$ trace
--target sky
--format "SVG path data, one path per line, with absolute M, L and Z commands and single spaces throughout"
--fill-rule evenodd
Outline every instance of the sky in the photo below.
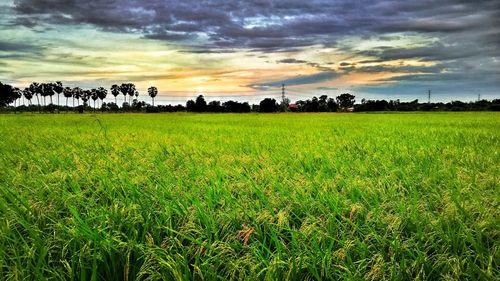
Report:
M 285 1 L 259 0 L 238 1 L 218 0 L 0 0 L 0 81 L 22 88 L 35 81 L 42 82 L 62 81 L 67 86 L 87 88 L 130 82 L 136 84 L 144 100 L 148 86 L 158 86 L 158 103 L 183 103 L 201 93 L 209 100 L 238 100 L 256 103 L 266 97 L 280 98 L 282 84 L 286 84 L 286 95 L 292 102 L 325 94 L 333 97 L 346 92 L 355 95 L 357 99 L 391 99 L 427 101 L 427 90 L 431 90 L 431 101 L 470 100 L 500 98 L 500 1 L 424 0 L 415 1 L 313 0 L 289 0 Z

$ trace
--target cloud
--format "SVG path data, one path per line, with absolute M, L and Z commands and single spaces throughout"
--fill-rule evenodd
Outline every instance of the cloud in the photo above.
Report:
M 289 58 L 285 59 L 282 59 L 277 61 L 277 63 L 292 64 L 299 64 L 308 63 L 308 61 L 295 59 L 293 58 Z
M 390 65 L 380 64 L 378 65 L 370 66 L 366 66 L 356 67 L 356 72 L 365 73 L 378 73 L 382 72 L 403 73 L 439 73 L 445 70 L 447 68 L 441 64 L 429 66 L 423 66 L 425 65 L 420 66 L 406 65 Z
M 309 61 L 305 60 L 301 60 L 293 58 L 285 58 L 287 59 L 283 59 L 276 61 L 277 63 L 288 64 L 302 64 L 307 65 L 321 71 L 327 72 L 334 71 L 334 69 L 328 66 L 325 66 L 319 63 Z M 327 63 L 327 65 L 332 65 L 332 63 Z
M 164 32 L 160 33 L 156 32 L 157 33 L 153 33 L 144 35 L 145 38 L 152 39 L 163 40 L 178 41 L 182 41 L 196 38 L 196 35 L 186 33 L 182 32 L 180 33 L 168 32 Z
M 179 50 L 180 53 L 184 53 L 201 54 L 220 54 L 235 53 L 236 51 L 237 50 L 229 49 L 219 49 L 203 47 L 198 47 L 194 48 L 186 49 L 183 50 Z
M 446 45 L 440 42 L 437 42 L 431 45 L 419 47 L 407 48 L 395 48 L 391 47 L 375 48 L 365 51 L 361 51 L 357 53 L 358 55 L 369 56 L 378 58 L 378 61 L 386 61 L 402 59 L 419 59 L 427 61 L 442 60 L 448 60 L 471 57 L 479 54 L 484 55 L 493 55 L 499 51 L 492 49 L 485 49 L 482 47 L 479 48 L 483 49 L 481 53 L 478 52 L 478 46 L 475 49 L 470 42 L 463 42 L 462 44 Z
M 259 90 L 265 90 L 280 87 L 284 84 L 288 86 L 292 86 L 312 84 L 331 80 L 339 76 L 338 74 L 332 71 L 327 71 L 325 72 L 320 72 L 315 74 L 307 75 L 302 75 L 286 79 L 281 80 L 264 82 L 248 85 L 248 87 Z
M 355 63 L 345 62 L 341 62 L 340 65 L 342 67 L 346 67 L 355 65 Z
M 12 51 L 19 52 L 28 52 L 32 53 L 35 52 L 39 52 L 43 50 L 43 48 L 38 46 L 33 45 L 24 43 L 12 42 L 0 41 L 0 52 L 8 52 Z
M 334 1 L 326 0 L 304 1 L 300 0 L 278 1 L 267 1 L 255 0 L 241 1 L 207 0 L 203 1 L 195 0 L 176 1 L 170 0 L 95 0 L 83 1 L 51 0 L 16 0 L 14 9 L 16 13 L 15 23 L 29 27 L 33 27 L 42 24 L 90 24 L 108 31 L 135 33 L 141 34 L 146 38 L 171 41 L 181 41 L 195 38 L 206 40 L 200 45 L 208 45 L 217 48 L 246 48 L 271 51 L 284 51 L 317 44 L 332 44 L 343 36 L 355 34 L 385 34 L 397 32 L 405 32 L 447 34 L 470 32 L 487 29 L 494 30 L 500 25 L 500 3 L 495 0 L 473 1 L 448 0 L 438 1 L 424 0 L 416 2 L 396 2 L 388 0 L 376 1 Z M 480 36 L 481 40 L 498 47 L 498 41 L 485 36 Z
M 332 90 L 336 91 L 340 89 L 337 87 L 328 87 L 322 86 L 320 87 L 316 87 L 317 90 L 328 91 L 332 91 Z
M 0 41 L 0 59 L 26 59 L 31 58 L 38 57 L 42 55 L 45 48 L 43 47 L 26 43 Z

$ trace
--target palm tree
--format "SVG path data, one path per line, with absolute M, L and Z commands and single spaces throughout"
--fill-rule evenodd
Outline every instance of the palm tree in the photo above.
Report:
M 131 103 L 130 101 L 135 94 L 136 96 L 136 91 L 138 97 L 138 93 L 136 89 L 134 84 L 130 83 L 128 84 L 129 89 L 128 93 L 130 97 L 129 99 L 129 103 Z
M 87 102 L 90 98 L 91 94 L 91 91 L 89 90 L 83 90 L 82 95 L 81 97 L 83 102 L 83 103 L 84 108 Z
M 123 83 L 120 87 L 120 91 L 124 96 L 124 103 L 126 103 L 126 99 L 129 89 L 129 85 L 125 83 Z
M 43 96 L 44 100 L 44 106 L 46 106 L 46 96 L 50 96 L 50 103 L 52 103 L 52 96 L 54 92 L 53 93 L 53 88 L 51 83 L 42 83 L 41 86 L 42 89 L 41 94 Z
M 15 87 L 12 90 L 13 95 L 13 99 L 14 107 L 17 107 L 17 100 L 21 98 L 22 96 L 22 92 L 19 88 Z
M 44 83 L 43 85 L 44 97 L 49 96 L 50 100 L 50 104 L 53 104 L 53 101 L 52 97 L 54 94 L 54 83 Z
M 148 88 L 148 94 L 152 99 L 152 104 L 154 107 L 154 98 L 157 96 L 158 92 L 157 88 L 153 86 L 152 86 Z
M 31 100 L 33 96 L 33 92 L 29 89 L 31 88 L 25 88 L 23 91 L 23 95 L 28 101 L 31 106 L 32 104 Z
M 77 87 L 73 88 L 73 107 L 74 105 L 74 100 L 76 97 L 77 101 L 79 107 L 79 101 L 82 96 L 83 92 L 81 88 Z
M 126 102 L 126 96 L 128 95 L 131 97 L 135 95 L 136 93 L 136 89 L 134 84 L 130 83 L 123 83 L 120 87 L 120 91 L 124 96 L 124 102 Z M 130 104 L 130 100 L 129 98 L 129 102 Z
M 73 97 L 73 90 L 69 87 L 65 87 L 63 90 L 63 94 L 66 99 L 66 107 L 68 107 L 68 99 L 71 97 Z M 74 107 L 74 103 L 73 101 L 73 105 Z
M 41 105 L 40 104 L 39 95 L 41 92 L 41 85 L 39 83 L 33 82 L 34 83 L 30 84 L 29 89 L 32 94 L 36 95 L 38 107 L 39 107 L 39 111 L 41 111 L 40 109 Z
M 115 98 L 115 104 L 117 104 L 117 97 L 120 93 L 120 87 L 117 85 L 115 84 L 111 86 L 111 93 Z
M 44 90 L 45 84 L 46 83 L 40 83 L 39 90 L 40 88 L 40 93 L 39 91 L 40 97 L 43 97 L 43 102 L 44 104 L 42 105 L 46 106 L 46 98 Z
M 59 81 L 58 81 L 53 84 L 53 89 L 58 96 L 57 99 L 57 105 L 59 106 L 60 104 L 59 99 L 60 95 L 63 91 L 63 86 L 61 82 Z
M 96 101 L 98 98 L 98 94 L 96 89 L 92 89 L 90 92 L 90 97 L 92 98 L 94 105 L 94 112 L 96 108 Z
M 25 103 L 24 90 L 20 90 L 20 92 L 22 99 L 22 105 L 25 105 Z
M 53 104 L 53 98 L 52 98 L 55 93 L 54 89 L 55 87 L 55 83 L 49 83 L 50 87 L 50 92 L 49 90 L 48 95 L 50 98 L 50 104 Z
M 102 108 L 103 101 L 106 97 L 108 93 L 106 89 L 102 87 L 100 87 L 97 89 L 97 93 L 98 97 L 101 101 L 101 106 Z

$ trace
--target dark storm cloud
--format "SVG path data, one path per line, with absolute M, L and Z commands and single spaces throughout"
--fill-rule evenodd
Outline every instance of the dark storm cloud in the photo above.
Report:
M 66 24 L 92 24 L 105 30 L 138 33 L 150 38 L 172 41 L 199 38 L 209 38 L 207 44 L 217 48 L 247 48 L 277 51 L 317 44 L 332 44 L 336 37 L 351 34 L 383 34 L 392 32 L 453 33 L 472 32 L 477 30 L 494 29 L 500 25 L 500 2 L 494 0 L 488 1 L 462 1 L 458 0 L 402 2 L 396 1 L 338 1 L 322 0 L 304 1 L 300 0 L 280 1 L 251 0 L 247 1 L 199 0 L 172 1 L 168 0 L 92 0 L 88 1 L 66 0 L 15 0 L 16 23 L 31 27 L 41 23 Z M 498 40 L 489 39 L 489 43 L 498 46 Z

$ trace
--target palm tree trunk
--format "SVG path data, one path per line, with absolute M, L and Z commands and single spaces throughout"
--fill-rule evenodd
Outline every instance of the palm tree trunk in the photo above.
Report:
M 66 107 L 68 107 L 68 97 L 66 97 Z
M 75 107 L 74 99 L 75 100 L 74 96 L 73 95 L 72 99 L 73 107 Z
M 58 105 L 57 103 L 58 107 L 60 104 L 59 100 L 60 94 L 58 94 L 57 101 Z
M 41 109 L 40 102 L 38 94 L 36 94 L 38 107 L 39 108 L 39 112 L 41 112 Z
M 117 106 L 117 96 L 115 96 L 115 103 Z
M 50 95 L 50 103 L 53 104 L 52 95 Z

